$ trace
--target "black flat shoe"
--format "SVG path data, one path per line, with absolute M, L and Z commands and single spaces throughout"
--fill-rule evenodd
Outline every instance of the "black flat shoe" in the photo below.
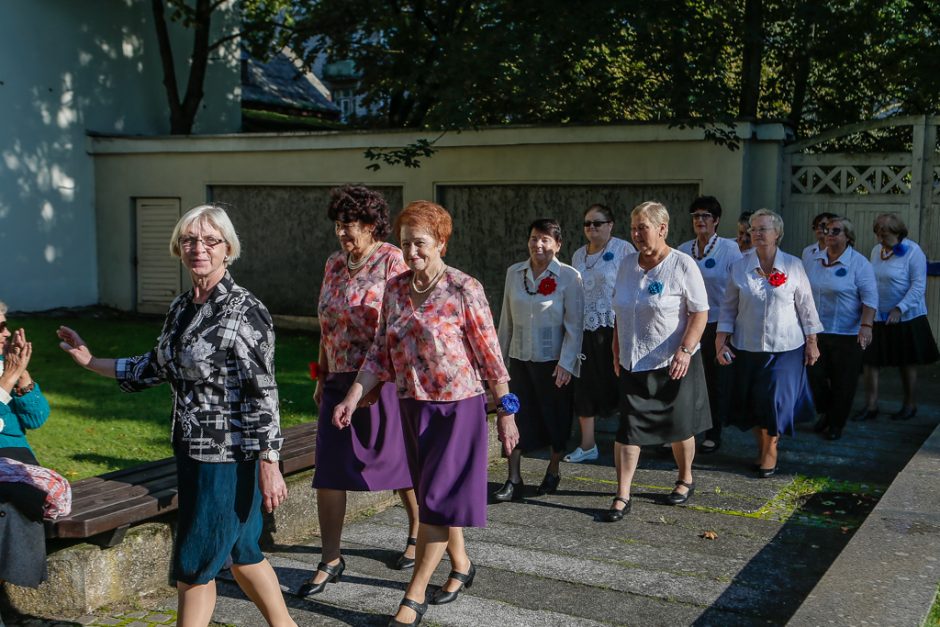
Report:
M 917 411 L 917 407 L 902 407 L 899 411 L 891 415 L 889 419 L 896 421 L 901 421 L 908 420 L 916 416 Z
M 405 570 L 413 568 L 415 565 L 415 559 L 407 557 L 405 552 L 403 551 L 396 561 L 395 568 L 398 570 Z M 408 537 L 406 541 L 407 546 L 417 546 L 417 540 L 413 537 Z
M 840 439 L 842 435 L 842 429 L 834 428 L 830 428 L 825 435 L 826 439 L 830 441 L 834 441 Z
M 694 492 L 695 486 L 694 482 L 689 483 L 678 479 L 675 483 L 676 487 L 683 486 L 687 488 L 686 493 L 679 493 L 675 488 L 667 497 L 667 502 L 671 505 L 676 505 L 686 503 Z
M 816 433 L 821 433 L 825 432 L 828 428 L 828 419 L 824 416 L 819 418 L 814 425 L 813 430 Z
M 328 574 L 328 577 L 320 583 L 314 583 L 314 578 L 309 579 L 297 590 L 297 595 L 301 597 L 306 597 L 323 592 L 328 583 L 337 583 L 341 581 L 341 576 L 345 569 L 345 561 L 341 556 L 339 564 L 334 565 L 330 565 L 324 562 L 320 562 L 317 567 L 317 571 L 322 571 Z
M 862 409 L 851 418 L 854 421 L 859 422 L 876 419 L 876 418 L 879 413 L 878 409 L 870 410 L 866 409 Z
M 522 481 L 515 483 L 507 480 L 501 488 L 491 494 L 491 500 L 494 502 L 520 501 L 523 497 L 524 484 Z
M 704 438 L 699 446 L 699 452 L 704 454 L 708 454 L 717 451 L 720 447 L 720 439 L 716 438 Z
M 758 468 L 757 472 L 759 477 L 763 479 L 772 477 L 777 471 L 777 466 L 770 468 Z
M 617 522 L 623 519 L 624 516 L 629 513 L 631 509 L 632 499 L 624 499 L 620 497 L 614 497 L 611 507 L 603 516 L 601 520 L 605 522 Z M 625 506 L 621 509 L 617 509 L 615 506 L 617 501 L 621 502 Z
M 449 573 L 448 578 L 457 580 L 461 583 L 455 591 L 446 592 L 442 587 L 433 594 L 429 602 L 434 605 L 441 605 L 449 603 L 457 599 L 460 592 L 465 588 L 469 588 L 472 586 L 476 572 L 475 567 L 471 562 L 469 570 L 466 574 L 458 572 L 453 570 Z
M 420 624 L 423 617 L 428 608 L 428 602 L 419 603 L 411 599 L 403 598 L 399 605 L 411 609 L 416 612 L 416 617 L 412 622 L 406 623 L 396 620 L 393 615 L 388 623 L 388 627 L 414 627 Z
M 540 485 L 537 490 L 537 494 L 541 496 L 555 493 L 560 483 L 560 473 L 553 475 L 547 472 L 546 473 Z

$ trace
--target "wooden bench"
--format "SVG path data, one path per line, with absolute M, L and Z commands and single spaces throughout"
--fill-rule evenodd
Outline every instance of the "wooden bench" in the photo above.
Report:
M 175 460 L 171 457 L 81 480 L 72 484 L 72 511 L 69 516 L 46 522 L 46 538 L 81 539 L 102 546 L 115 546 L 123 540 L 129 526 L 177 510 L 177 480 Z M 316 423 L 304 423 L 284 430 L 285 441 L 281 453 L 280 465 L 283 474 L 288 475 L 313 468 L 315 464 Z

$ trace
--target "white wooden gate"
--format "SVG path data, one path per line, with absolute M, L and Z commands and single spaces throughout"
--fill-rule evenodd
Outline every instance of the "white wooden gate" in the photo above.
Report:
M 176 224 L 181 216 L 179 198 L 137 198 L 136 203 L 137 271 L 137 311 L 144 313 L 165 313 L 174 297 L 181 292 L 181 263 L 169 253 L 169 239 Z
M 826 211 L 850 218 L 856 226 L 856 249 L 867 257 L 876 241 L 872 229 L 873 219 L 879 213 L 896 211 L 908 227 L 910 238 L 922 246 L 929 260 L 940 260 L 940 156 L 937 133 L 940 116 L 903 116 L 841 127 L 785 147 L 781 183 L 782 214 L 786 225 L 784 247 L 790 252 L 796 254 L 815 239 L 810 228 L 813 216 Z M 875 153 L 830 153 L 817 151 L 824 143 L 843 137 L 874 130 L 902 126 L 911 127 L 911 150 L 907 152 Z M 928 315 L 935 334 L 940 336 L 940 276 L 929 276 L 927 294 Z

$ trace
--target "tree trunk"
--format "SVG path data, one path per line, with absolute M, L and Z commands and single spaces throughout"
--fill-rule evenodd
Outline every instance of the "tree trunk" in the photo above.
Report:
M 757 117 L 760 94 L 760 85 L 763 50 L 763 0 L 746 0 L 743 30 L 743 51 L 741 85 L 739 105 L 739 117 L 747 119 L 753 119 Z

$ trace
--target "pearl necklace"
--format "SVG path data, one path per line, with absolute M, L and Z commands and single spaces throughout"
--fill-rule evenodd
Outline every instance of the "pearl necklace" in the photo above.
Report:
M 709 241 L 702 255 L 698 255 L 698 240 L 697 238 L 693 241 L 692 250 L 693 257 L 697 260 L 700 260 L 708 256 L 711 251 L 717 243 L 718 239 L 718 235 L 716 232 Z
M 411 286 L 415 293 L 422 295 L 426 293 L 432 289 L 443 275 L 447 267 L 446 265 L 442 265 L 441 270 L 431 279 L 426 287 L 422 289 L 419 289 L 416 284 L 416 274 L 413 274 L 411 282 Z
M 603 249 L 597 253 L 588 253 L 585 247 L 585 269 L 590 270 L 594 268 L 599 262 L 603 257 L 607 250 L 612 238 L 609 238 L 605 244 Z M 588 262 L 588 258 L 595 255 L 594 263 L 589 265 Z
M 356 262 L 351 261 L 351 254 L 347 254 L 346 265 L 348 270 L 358 270 L 366 264 L 381 244 L 381 242 L 376 242 L 371 249 Z

